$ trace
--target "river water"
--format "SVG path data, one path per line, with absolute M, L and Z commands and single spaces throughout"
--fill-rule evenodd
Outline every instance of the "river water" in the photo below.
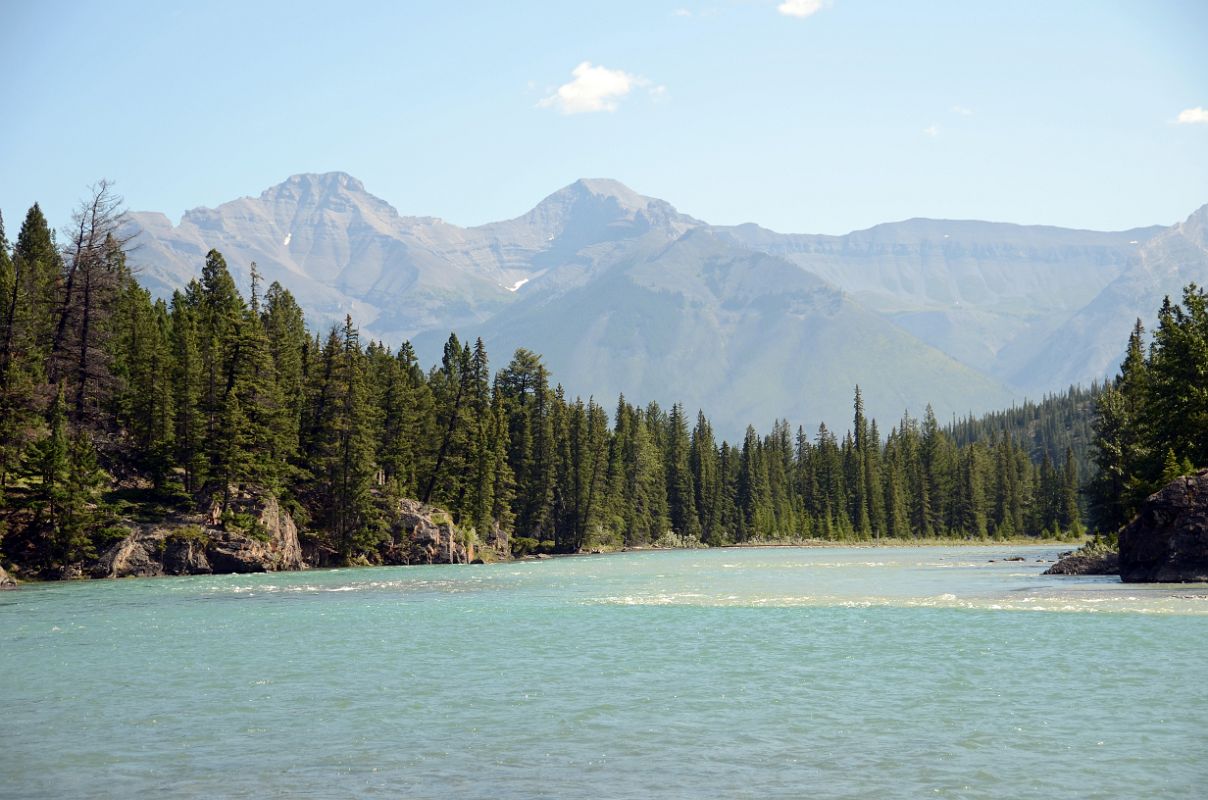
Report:
M 1105 578 L 1042 578 L 1054 548 L 958 548 L 799 548 L 650 552 L 477 566 L 437 566 L 27 585 L 0 596 L 0 797 L 22 797 L 788 798 L 1208 798 L 1208 586 L 1136 586 Z

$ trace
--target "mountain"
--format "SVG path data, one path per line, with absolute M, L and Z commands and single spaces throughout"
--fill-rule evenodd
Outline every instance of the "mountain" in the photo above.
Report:
M 607 252 L 606 266 L 595 265 L 555 285 L 538 284 L 512 307 L 483 326 L 480 334 L 501 354 L 535 343 L 558 379 L 573 392 L 588 391 L 607 404 L 623 391 L 631 401 L 683 402 L 690 413 L 704 408 L 717 428 L 729 437 L 739 436 L 748 422 L 765 427 L 776 417 L 813 425 L 825 419 L 842 426 L 852 414 L 852 387 L 863 384 L 869 414 L 895 423 L 907 408 L 920 412 L 931 401 L 942 415 L 1009 403 L 1011 395 L 1004 387 L 911 336 L 877 314 L 868 311 L 832 285 L 785 260 L 733 245 L 707 228 L 697 228 L 668 243 L 660 236 L 648 236 Z M 416 340 L 421 350 L 433 350 L 440 335 Z
M 1177 302 L 1184 287 L 1191 283 L 1208 285 L 1208 204 L 1195 212 L 1184 222 L 1164 230 L 1144 243 L 1124 270 L 1040 344 L 1031 357 L 1012 377 L 1016 385 L 1027 387 L 1082 382 L 1089 376 L 1114 374 L 1124 355 L 1127 337 L 1120 333 L 1138 318 L 1151 330 L 1155 322 L 1154 313 L 1167 295 Z
M 660 230 L 670 238 L 702 223 L 677 213 L 668 203 L 641 197 L 613 180 L 582 180 L 551 195 L 523 217 L 473 228 L 461 228 L 432 217 L 402 217 L 388 204 L 365 191 L 361 182 L 345 173 L 296 175 L 252 198 L 242 198 L 213 208 L 188 211 L 176 227 L 162 213 L 136 212 L 129 215 L 130 223 L 141 232 L 132 261 L 141 268 L 140 279 L 156 294 L 166 296 L 196 276 L 209 248 L 221 250 L 233 272 L 247 283 L 252 261 L 269 282 L 276 280 L 291 289 L 316 323 L 340 322 L 347 313 L 375 335 L 394 342 L 426 330 L 479 324 L 513 301 L 516 289 L 554 267 L 571 265 L 582 248 Z
M 1040 383 L 1018 382 L 1022 366 L 1060 325 L 1094 298 L 1102 288 L 1121 275 L 1136 258 L 1139 248 L 1164 229 L 1153 227 L 1111 233 L 972 221 L 914 219 L 877 226 L 843 236 L 783 235 L 750 225 L 727 229 L 727 234 L 746 246 L 782 256 L 835 284 L 871 309 L 886 316 L 917 337 L 1001 381 L 1033 390 L 1055 388 L 1042 368 Z M 1077 383 L 1103 376 L 1101 371 L 1069 375 Z
M 1118 360 L 1134 316 L 1151 314 L 1153 293 L 1177 292 L 1188 279 L 1208 282 L 1203 260 L 1203 209 L 1181 226 L 1107 233 L 982 222 L 913 219 L 837 236 L 781 234 L 754 225 L 712 226 L 610 179 L 581 180 L 555 192 L 518 218 L 464 229 L 434 217 L 403 217 L 349 174 L 296 175 L 258 196 L 187 212 L 175 227 L 162 213 L 133 213 L 129 221 L 140 230 L 131 259 L 146 286 L 164 297 L 198 274 L 207 250 L 217 247 L 246 287 L 250 263 L 294 292 L 315 326 L 328 326 L 350 313 L 366 335 L 394 344 L 410 338 L 424 360 L 435 360 L 449 331 L 483 337 L 499 368 L 518 346 L 538 351 L 567 391 L 610 403 L 621 390 L 633 401 L 682 402 L 706 409 L 724 435 L 735 437 L 749 421 L 764 427 L 776 416 L 806 423 L 846 424 L 853 385 L 863 385 L 868 411 L 889 424 L 907 409 L 918 415 L 929 400 L 940 417 L 995 408 L 1019 398 L 1102 377 Z

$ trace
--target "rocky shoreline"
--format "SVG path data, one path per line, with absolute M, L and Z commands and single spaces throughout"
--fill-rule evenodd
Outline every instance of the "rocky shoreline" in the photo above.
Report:
M 1075 551 L 1063 552 L 1056 564 L 1044 571 L 1043 575 L 1067 575 L 1071 576 L 1088 575 L 1119 575 L 1119 558 L 1117 552 L 1095 548 L 1091 545 Z
M 223 508 L 216 504 L 204 513 L 173 515 L 152 523 L 126 522 L 128 534 L 109 545 L 96 558 L 63 566 L 56 574 L 23 575 L 19 569 L 12 576 L 0 566 L 0 590 L 16 589 L 20 578 L 71 580 L 295 571 L 343 564 L 337 550 L 318 541 L 306 541 L 290 513 L 272 496 L 244 495 L 231 498 Z M 389 536 L 370 554 L 354 562 L 361 566 L 481 562 L 485 556 L 493 560 L 507 557 L 507 536 L 497 531 L 488 535 L 484 553 L 476 548 L 472 538 L 457 528 L 444 510 L 405 498 L 396 503 L 389 520 Z
M 1064 553 L 1058 563 L 1043 574 L 1050 575 L 1118 575 L 1125 583 L 1189 583 L 1208 582 L 1208 468 L 1194 474 L 1177 478 L 1147 498 L 1136 517 L 1116 534 L 1117 544 L 1095 541 L 1076 551 Z
M 128 523 L 129 532 L 94 559 L 63 567 L 57 579 L 108 578 L 289 571 L 341 564 L 337 550 L 304 541 L 292 516 L 271 496 L 242 495 L 228 501 L 225 507 L 212 506 L 205 514 L 173 516 L 154 523 Z M 1063 552 L 1058 562 L 1045 571 L 1046 575 L 1119 575 L 1124 582 L 1208 582 L 1208 469 L 1177 479 L 1148 498 L 1136 518 L 1119 532 L 1119 550 L 1104 540 L 1094 540 L 1078 550 Z M 500 531 L 488 532 L 484 553 L 475 552 L 474 538 L 457 529 L 446 511 L 405 498 L 395 505 L 389 519 L 389 535 L 373 553 L 355 562 L 362 566 L 481 562 L 484 554 L 492 560 L 511 559 L 508 537 Z M 730 547 L 853 547 L 858 548 L 955 545 L 1008 546 L 1018 544 L 1055 544 L 1048 540 L 995 542 L 936 540 L 749 542 Z M 18 581 L 0 566 L 0 590 L 15 589 Z M 613 551 L 593 550 L 589 554 L 666 549 L 654 546 Z M 538 554 L 526 559 L 550 558 L 548 554 Z

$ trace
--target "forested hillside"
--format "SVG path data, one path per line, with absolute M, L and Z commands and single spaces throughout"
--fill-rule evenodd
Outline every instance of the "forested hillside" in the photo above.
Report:
M 1062 462 L 1068 449 L 1072 452 L 1078 474 L 1084 482 L 1093 474 L 1095 468 L 1093 455 L 1094 423 L 1097 401 L 1104 388 L 1094 381 L 1089 387 L 1071 386 L 1065 392 L 1048 395 L 1038 402 L 1028 400 L 1004 410 L 958 420 L 946 426 L 946 431 L 960 447 L 975 442 L 989 440 L 996 435 L 1007 435 L 1020 444 L 1036 464 L 1047 458 L 1054 464 Z
M 718 441 L 707 416 L 677 405 L 636 407 L 620 397 L 614 405 L 565 395 L 534 352 L 519 350 L 495 372 L 481 339 L 471 344 L 449 336 L 440 364 L 424 370 L 407 343 L 395 350 L 361 339 L 353 319 L 325 331 L 309 331 L 290 290 L 276 282 L 264 287 L 253 264 L 250 295 L 242 296 L 220 252 L 209 251 L 199 279 L 167 300 L 154 300 L 126 266 L 117 201 L 103 183 L 74 219 L 68 242 L 58 243 L 36 204 L 28 213 L 12 248 L 0 232 L 0 463 L 6 559 L 40 575 L 97 555 L 127 520 L 201 507 L 225 509 L 234 494 L 271 493 L 298 519 L 304 537 L 348 561 L 372 559 L 393 498 L 412 497 L 444 507 L 464 530 L 510 533 L 516 552 L 702 541 L 711 544 L 805 538 L 1003 537 L 1079 530 L 1077 461 L 1072 441 L 1061 454 L 1037 453 L 1034 412 L 964 426 L 946 432 L 928 408 L 920 419 L 902 417 L 887 431 L 864 414 L 863 395 L 856 387 L 850 429 L 805 431 L 778 420 L 765 435 L 749 427 L 741 442 Z

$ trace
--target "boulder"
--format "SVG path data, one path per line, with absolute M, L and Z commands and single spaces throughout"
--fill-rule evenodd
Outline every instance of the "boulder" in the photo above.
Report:
M 1208 468 L 1194 474 L 1176 479 L 1147 499 L 1136 517 L 1119 532 L 1119 564 L 1121 579 L 1126 582 L 1208 582 Z
M 1089 548 L 1084 548 L 1080 550 L 1062 553 L 1060 559 L 1042 574 L 1049 575 L 1119 575 L 1118 553 L 1105 550 L 1093 550 Z
M 0 565 L 0 591 L 13 590 L 17 588 L 16 582 Z

